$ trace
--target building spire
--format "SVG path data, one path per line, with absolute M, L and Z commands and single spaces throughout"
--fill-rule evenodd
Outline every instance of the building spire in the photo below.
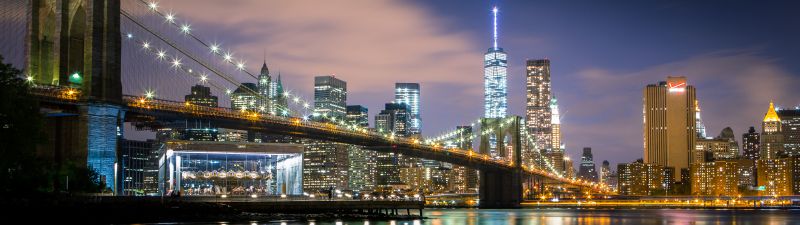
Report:
M 765 116 L 763 122 L 780 122 L 780 119 L 775 110 L 775 108 L 772 100 L 770 103 L 768 111 Z
M 493 47 L 496 51 L 498 49 L 498 45 L 497 40 L 498 38 L 497 25 L 498 27 L 497 20 L 498 9 L 495 5 L 492 10 L 493 14 Z

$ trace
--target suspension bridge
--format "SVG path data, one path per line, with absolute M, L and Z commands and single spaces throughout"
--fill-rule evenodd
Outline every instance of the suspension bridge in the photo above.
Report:
M 600 184 L 566 177 L 543 156 L 530 135 L 525 132 L 523 119 L 515 115 L 502 118 L 481 118 L 471 121 L 453 121 L 455 125 L 468 124 L 480 132 L 464 136 L 460 130 L 447 131 L 436 137 L 407 137 L 371 130 L 349 123 L 346 119 L 313 112 L 313 102 L 292 91 L 277 93 L 287 101 L 286 106 L 254 107 L 209 107 L 178 100 L 191 85 L 202 84 L 212 87 L 214 92 L 229 95 L 232 90 L 259 78 L 247 70 L 246 60 L 215 42 L 204 39 L 187 20 L 179 20 L 175 12 L 162 10 L 158 3 L 139 0 L 111 1 L 89 0 L 63 0 L 51 1 L 29 0 L 4 3 L 2 27 L 19 31 L 26 36 L 17 49 L 3 49 L 2 53 L 23 52 L 25 78 L 47 114 L 48 133 L 53 141 L 50 148 L 62 157 L 85 161 L 102 174 L 113 174 L 117 144 L 123 123 L 134 123 L 147 126 L 183 119 L 209 121 L 219 127 L 358 145 L 368 150 L 441 161 L 479 170 L 479 194 L 481 207 L 516 207 L 526 198 L 537 198 L 531 193 L 542 193 L 545 188 L 557 187 L 578 192 L 608 193 L 611 189 Z M 460 149 L 452 147 L 452 143 L 479 142 L 479 149 Z M 489 143 L 490 137 L 501 137 L 493 148 Z M 258 90 L 245 90 L 254 93 Z

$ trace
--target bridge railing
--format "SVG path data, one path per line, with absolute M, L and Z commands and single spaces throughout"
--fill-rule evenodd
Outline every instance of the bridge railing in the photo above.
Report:
M 76 102 L 80 100 L 83 96 L 82 92 L 78 89 L 70 87 L 47 85 L 37 84 L 33 84 L 30 88 L 30 94 L 42 98 L 44 98 L 50 101 L 67 102 Z

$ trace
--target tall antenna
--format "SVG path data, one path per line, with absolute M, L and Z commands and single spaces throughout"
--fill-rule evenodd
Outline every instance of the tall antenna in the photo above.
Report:
M 496 51 L 498 48 L 497 39 L 498 35 L 497 30 L 497 17 L 498 9 L 495 5 L 492 10 L 493 14 L 493 46 Z

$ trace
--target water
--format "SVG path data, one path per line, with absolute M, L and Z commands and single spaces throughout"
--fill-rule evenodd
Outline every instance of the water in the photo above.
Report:
M 246 223 L 244 224 L 277 224 L 294 225 L 298 224 L 313 225 L 418 225 L 426 224 L 431 225 L 481 225 L 510 224 L 514 225 L 559 224 L 637 224 L 695 224 L 699 225 L 708 224 L 732 224 L 737 225 L 760 224 L 778 225 L 787 224 L 800 224 L 800 210 L 776 210 L 764 209 L 760 210 L 680 209 L 586 209 L 582 210 L 574 209 L 541 209 L 527 208 L 525 209 L 497 210 L 475 209 L 427 209 L 424 215 L 430 218 L 425 220 L 369 221 L 323 221 L 307 222 L 277 221 Z

